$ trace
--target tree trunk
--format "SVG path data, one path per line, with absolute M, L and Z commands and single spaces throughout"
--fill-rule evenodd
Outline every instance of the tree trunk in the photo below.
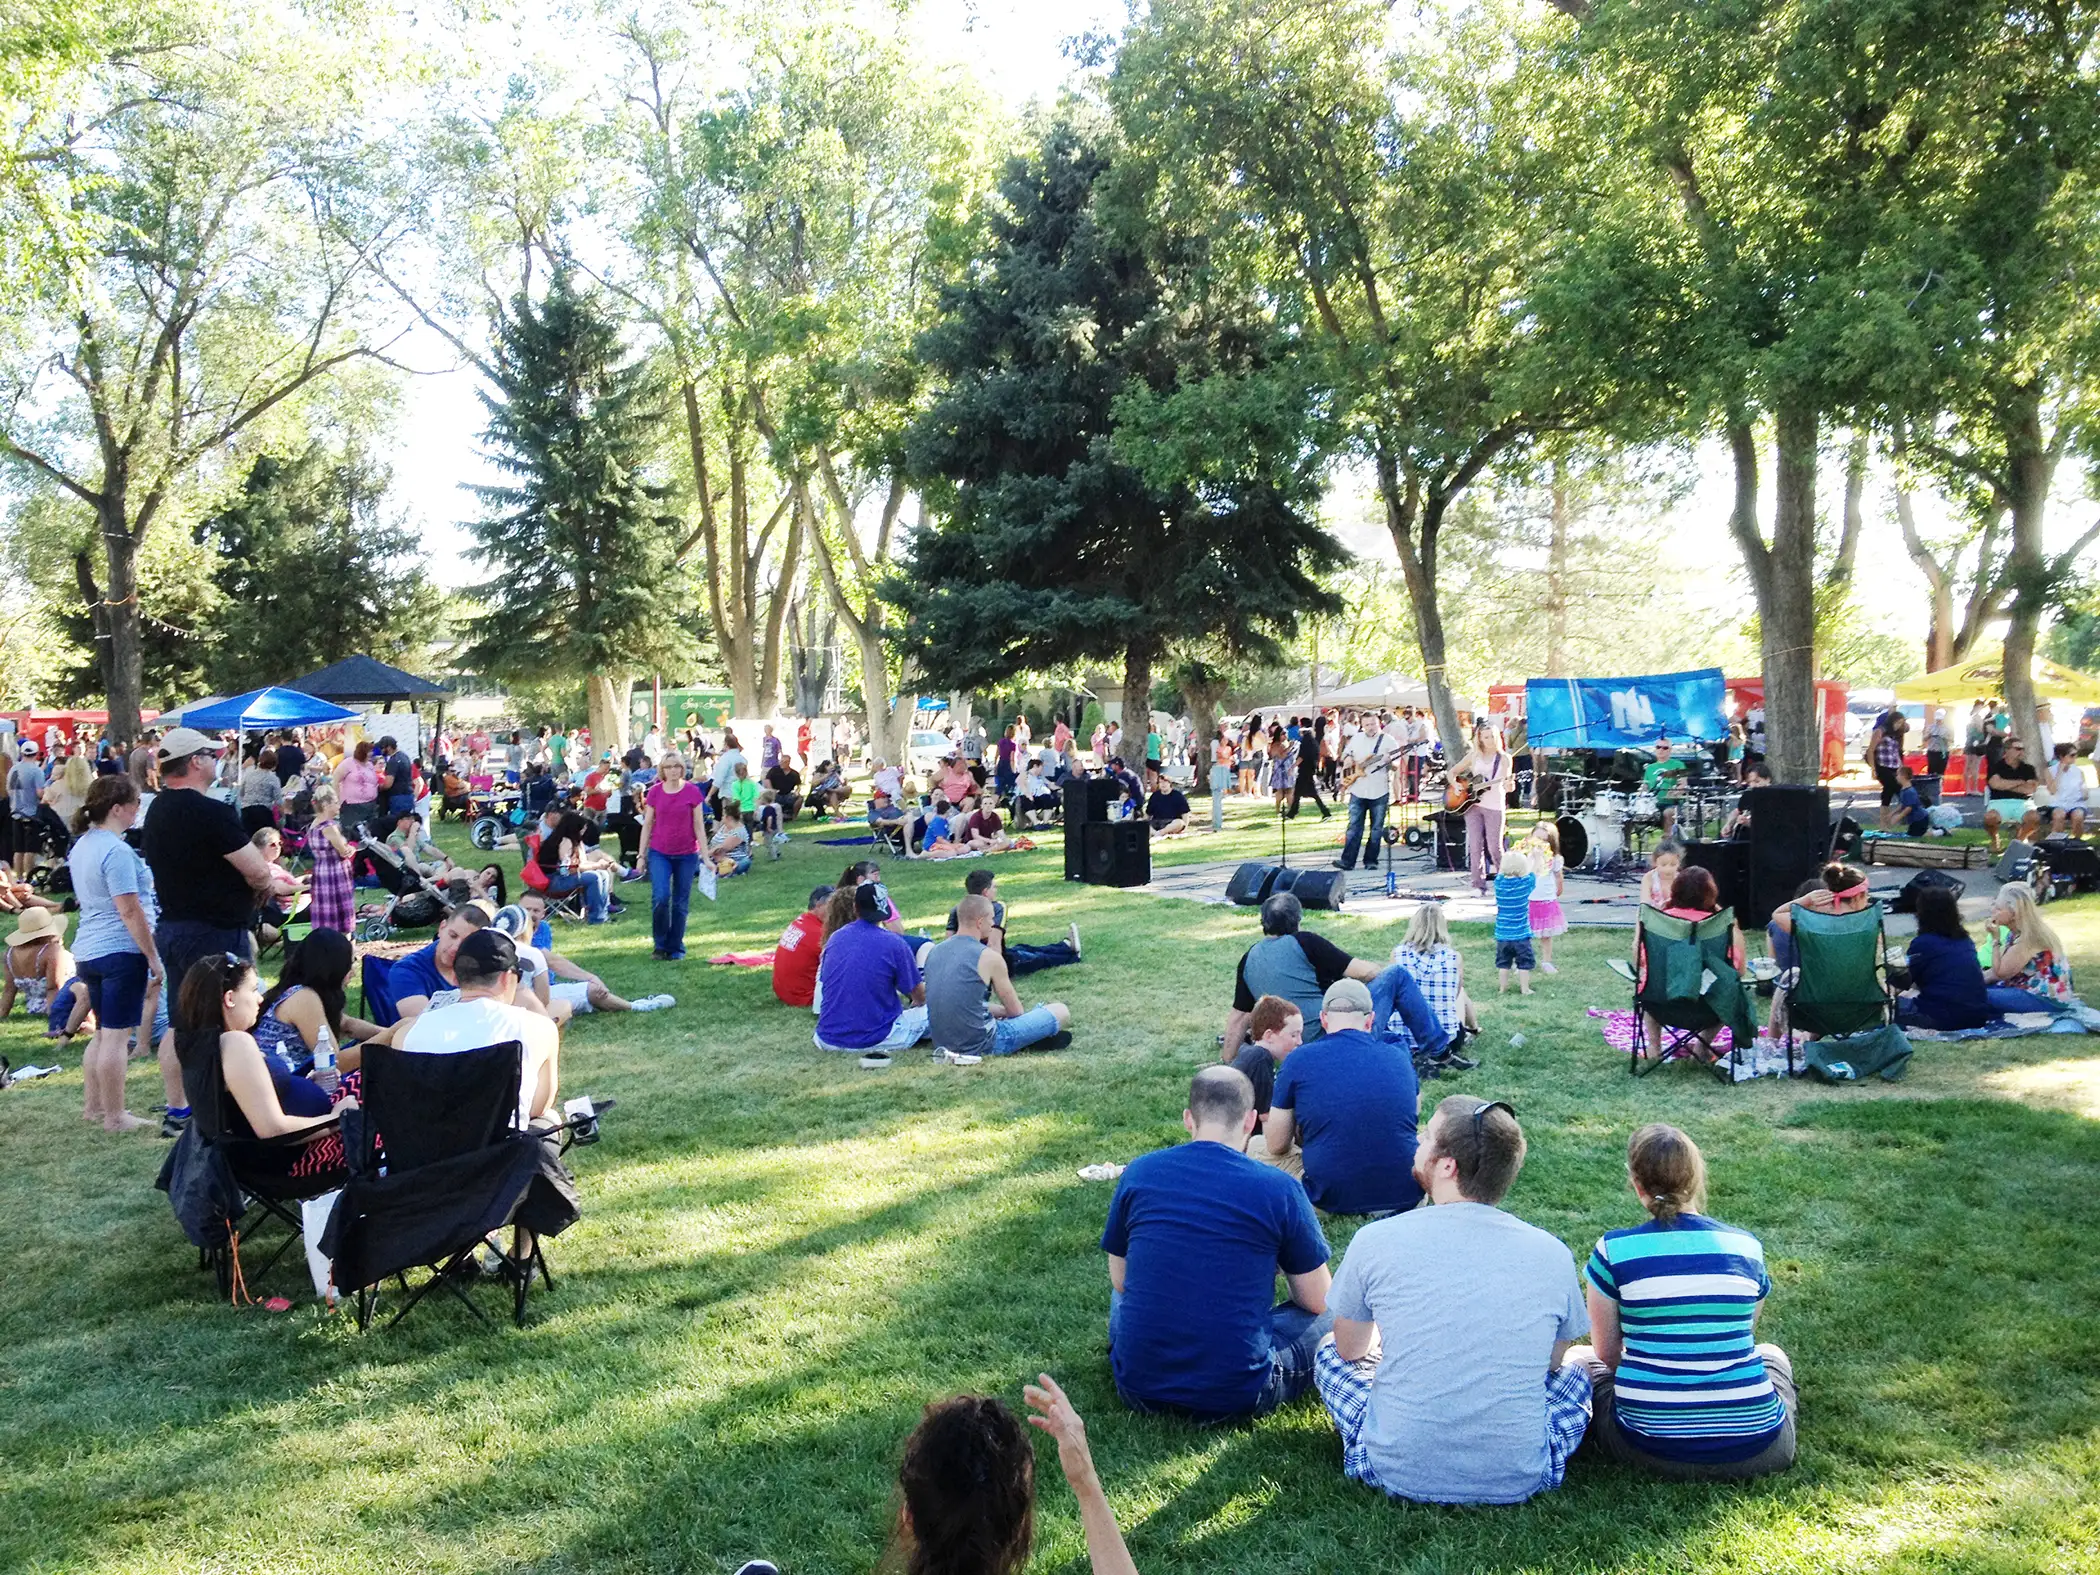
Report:
M 1149 642 L 1133 640 L 1126 649 L 1122 702 L 1122 725 L 1125 735 L 1126 753 L 1134 746 L 1141 748 L 1150 731 L 1152 670 L 1155 654 Z
M 1544 674 L 1548 677 L 1567 677 L 1566 633 L 1567 629 L 1567 566 L 1569 523 L 1569 505 L 1565 461 L 1555 457 L 1549 470 L 1550 528 L 1546 609 L 1546 644 Z
M 101 662 L 105 684 L 109 734 L 127 748 L 136 740 L 142 724 L 143 665 L 137 569 L 138 543 L 129 530 L 122 494 L 107 495 L 97 514 L 105 552 L 106 584 L 95 619 L 98 636 L 102 641 Z
M 2048 565 L 2041 545 L 2048 493 L 2055 462 L 2043 437 L 2038 383 L 2019 386 L 2002 402 L 2000 420 L 2006 452 L 2012 539 L 2004 577 L 2012 592 L 2008 613 L 2008 629 L 2003 648 L 2004 697 L 2013 733 L 2025 743 L 2027 759 L 2039 769 L 2045 759 L 2037 718 L 2032 668 L 2041 617 L 2048 599 Z
M 1926 670 L 1933 673 L 1942 670 L 1954 664 L 1955 613 L 1951 578 L 1918 534 L 1909 490 L 1899 485 L 1895 492 L 1895 506 L 1906 549 L 1928 584 L 1930 604 L 1925 656 Z
M 1848 454 L 1846 484 L 1840 540 L 1825 582 L 1836 588 L 1849 589 L 1854 576 L 1859 542 L 1863 528 L 1863 500 L 1867 470 L 1868 438 L 1865 429 L 1855 432 Z
M 1411 480 L 1403 486 L 1396 459 L 1382 451 L 1376 461 L 1380 492 L 1389 533 L 1394 543 L 1415 619 L 1430 707 L 1448 761 L 1455 762 L 1464 751 L 1464 742 L 1446 673 L 1445 638 L 1435 580 L 1434 536 L 1441 519 L 1422 518 L 1425 546 L 1418 550 L 1413 529 L 1421 509 L 1418 484 Z M 1433 502 L 1430 507 L 1440 515 L 1441 510 Z
M 1210 747 L 1217 730 L 1217 706 L 1230 691 L 1227 684 L 1185 679 L 1179 688 L 1187 708 L 1191 724 L 1192 754 L 1199 784 L 1207 785 L 1209 778 Z
M 1752 576 L 1759 587 L 1767 727 L 1775 782 L 1812 785 L 1820 779 L 1821 743 L 1816 723 L 1815 651 L 1815 540 L 1819 418 L 1814 410 L 1784 409 L 1778 413 L 1773 537 L 1763 577 Z
M 629 718 L 633 679 L 592 672 L 586 679 L 587 715 L 595 753 L 610 748 L 616 756 L 624 755 L 629 743 Z

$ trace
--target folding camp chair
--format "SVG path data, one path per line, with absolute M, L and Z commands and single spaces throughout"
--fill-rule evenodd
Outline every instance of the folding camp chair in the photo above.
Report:
M 369 1329 L 379 1284 L 393 1277 L 406 1289 L 409 1269 L 429 1269 L 429 1277 L 411 1291 L 388 1325 L 398 1323 L 435 1288 L 443 1287 L 486 1322 L 464 1287 L 479 1273 L 474 1255 L 494 1233 L 514 1224 L 533 1232 L 533 1250 L 527 1262 L 511 1269 L 514 1320 L 522 1327 L 531 1281 L 537 1278 L 553 1289 L 542 1241 L 572 1223 L 578 1212 L 572 1183 L 554 1148 L 559 1131 L 521 1130 L 517 1119 L 523 1046 L 513 1041 L 458 1054 L 423 1054 L 372 1044 L 363 1051 L 363 1143 L 324 1239 L 340 1288 L 357 1292 L 360 1330 Z
M 1636 1037 L 1630 1056 L 1630 1073 L 1640 1077 L 1662 1061 L 1689 1056 L 1721 1026 L 1730 1028 L 1735 1050 L 1714 1064 L 1720 1077 L 1731 1078 L 1730 1060 L 1754 1041 L 1756 1026 L 1747 990 L 1729 955 L 1736 918 L 1729 907 L 1695 921 L 1676 917 L 1644 904 L 1637 920 L 1635 962 L 1613 959 L 1612 967 L 1635 984 Z M 1645 1016 L 1653 1016 L 1663 1027 L 1661 1055 L 1652 1062 L 1646 1056 Z
M 1882 906 L 1877 902 L 1853 913 L 1838 914 L 1818 911 L 1797 903 L 1792 910 L 1792 933 L 1797 966 L 1786 994 L 1786 1046 L 1789 1074 L 1794 1073 L 1796 1037 L 1850 1035 L 1895 1022 L 1895 998 L 1888 981 Z

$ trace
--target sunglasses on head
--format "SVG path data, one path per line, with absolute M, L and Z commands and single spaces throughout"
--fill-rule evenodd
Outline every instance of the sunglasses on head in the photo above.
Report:
M 1471 1130 L 1476 1140 L 1483 1134 L 1484 1122 L 1488 1114 L 1498 1109 L 1508 1112 L 1515 1121 L 1516 1113 L 1512 1104 L 1506 1101 L 1498 1100 L 1483 1102 L 1475 1106 L 1471 1114 Z

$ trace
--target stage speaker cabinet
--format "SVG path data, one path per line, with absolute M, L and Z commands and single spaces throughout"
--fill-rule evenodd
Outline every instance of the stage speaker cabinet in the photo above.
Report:
M 1090 884 L 1123 887 L 1142 886 L 1150 881 L 1149 821 L 1137 820 L 1087 823 L 1083 829 L 1085 864 L 1084 880 Z
M 1228 885 L 1226 893 L 1228 902 L 1242 906 L 1257 906 L 1270 895 L 1279 871 L 1279 866 L 1258 862 L 1247 862 L 1240 865 Z
M 1775 908 L 1793 897 L 1795 891 L 1828 860 L 1833 836 L 1827 787 L 1771 786 L 1745 790 L 1739 807 L 1751 817 L 1749 867 L 1745 899 L 1736 912 L 1744 926 L 1761 928 L 1768 923 Z
M 1441 809 L 1429 817 L 1435 827 L 1433 867 L 1441 871 L 1463 871 L 1467 869 L 1466 832 L 1464 815 Z
M 1121 791 L 1119 785 L 1110 778 L 1072 778 L 1064 784 L 1064 821 L 1068 827 L 1075 822 L 1106 822 L 1110 817 L 1110 810 Z
M 1740 917 L 1747 902 L 1749 859 L 1749 844 L 1741 841 L 1694 841 L 1685 846 L 1684 865 L 1706 869 L 1715 880 L 1721 905 L 1735 909 Z
M 1090 823 L 1081 818 L 1074 818 L 1069 812 L 1063 822 L 1065 865 L 1064 874 L 1067 881 L 1084 881 L 1086 877 L 1085 831 Z
M 1296 878 L 1290 889 L 1305 908 L 1338 910 L 1342 907 L 1346 894 L 1346 872 L 1329 868 L 1309 868 L 1295 872 Z

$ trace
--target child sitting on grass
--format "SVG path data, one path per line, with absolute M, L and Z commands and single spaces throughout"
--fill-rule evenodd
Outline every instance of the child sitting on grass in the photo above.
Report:
M 1504 852 L 1494 886 L 1496 906 L 1495 932 L 1498 993 L 1506 992 L 1514 968 L 1523 996 L 1532 994 L 1531 974 L 1535 964 L 1529 917 L 1530 900 L 1538 885 L 1528 855 L 1520 848 Z
M 1643 879 L 1640 890 L 1642 905 L 1663 909 L 1668 907 L 1672 890 L 1682 862 L 1681 848 L 1677 844 L 1666 842 L 1657 847 L 1651 858 L 1650 868 Z

